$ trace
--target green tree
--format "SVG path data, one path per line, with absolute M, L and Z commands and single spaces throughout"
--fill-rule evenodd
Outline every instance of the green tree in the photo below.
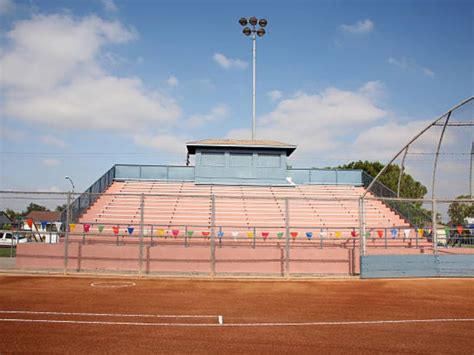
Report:
M 10 219 L 15 220 L 19 217 L 21 217 L 21 212 L 17 212 L 12 209 L 8 208 L 5 211 L 6 215 L 10 217 Z
M 421 199 L 427 194 L 427 188 L 422 183 L 416 180 L 410 175 L 404 172 L 401 179 L 400 197 L 413 198 Z M 365 161 L 356 161 L 337 167 L 343 169 L 359 169 L 363 170 L 370 175 L 374 177 L 383 169 L 384 165 L 377 161 L 373 162 Z M 398 180 L 400 172 L 400 167 L 397 165 L 391 164 L 380 178 L 379 181 L 386 186 L 396 192 L 398 188 Z
M 26 211 L 22 213 L 24 214 L 22 215 L 28 215 L 30 212 L 35 211 L 49 211 L 49 209 L 47 207 L 31 202 L 27 207 Z
M 62 204 L 64 205 L 58 205 L 55 209 L 56 212 L 64 212 L 62 211 L 66 210 L 67 204 Z
M 474 202 L 465 202 L 455 201 L 450 204 L 448 210 L 448 214 L 451 220 L 451 222 L 457 225 L 461 225 L 465 223 L 465 218 L 468 217 L 474 218 Z M 470 199 L 470 197 L 465 195 L 461 195 L 455 199 Z
M 425 225 L 431 221 L 431 213 L 422 207 L 422 202 L 394 201 L 385 200 L 385 203 L 398 212 L 404 218 L 414 225 L 419 226 Z M 412 176 L 404 172 L 401 178 L 400 193 L 400 197 L 420 199 L 424 198 L 427 192 L 427 188 L 420 182 L 415 180 Z M 371 176 L 374 177 L 383 169 L 384 165 L 377 161 L 373 162 L 365 161 L 356 161 L 337 167 L 343 169 L 359 169 L 363 170 Z M 378 181 L 396 193 L 398 187 L 398 181 L 400 173 L 400 168 L 398 165 L 390 164 Z

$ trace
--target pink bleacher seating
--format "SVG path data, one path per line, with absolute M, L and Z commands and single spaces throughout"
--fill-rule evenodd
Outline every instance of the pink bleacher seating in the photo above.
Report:
M 81 216 L 79 223 L 135 225 L 140 223 L 140 209 L 141 193 L 145 195 L 144 223 L 159 226 L 200 226 L 209 228 L 211 224 L 211 195 L 215 195 L 215 225 L 229 231 L 239 228 L 280 228 L 285 226 L 285 198 L 288 198 L 290 211 L 289 216 L 290 225 L 295 230 L 300 230 L 303 235 L 305 228 L 350 228 L 359 226 L 359 211 L 358 198 L 365 191 L 363 187 L 318 185 L 299 185 L 295 187 L 201 185 L 187 182 L 129 181 L 115 181 L 99 199 Z M 367 200 L 365 204 L 366 222 L 368 228 L 404 228 L 410 225 L 381 201 Z

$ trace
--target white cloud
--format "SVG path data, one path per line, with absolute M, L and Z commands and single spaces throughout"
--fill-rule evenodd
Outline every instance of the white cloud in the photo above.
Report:
M 0 0 L 0 15 L 5 14 L 11 12 L 14 8 L 15 6 L 12 0 Z
M 161 152 L 169 153 L 174 155 L 177 154 L 183 154 L 183 158 L 186 152 L 185 143 L 186 142 L 191 140 L 191 137 L 181 134 L 161 133 L 156 135 L 144 134 L 137 134 L 133 137 L 136 144 L 157 149 Z
M 350 25 L 344 24 L 340 26 L 340 28 L 343 32 L 355 34 L 365 34 L 371 32 L 374 28 L 374 24 L 370 19 L 366 19 L 363 21 L 358 21 L 354 24 Z
M 420 72 L 429 77 L 433 77 L 435 76 L 434 72 L 430 69 L 421 65 L 417 64 L 415 60 L 411 58 L 405 57 L 401 57 L 397 59 L 392 57 L 389 57 L 388 62 L 390 64 L 404 70 L 409 70 L 417 72 Z
M 193 115 L 184 122 L 188 127 L 193 128 L 206 124 L 206 123 L 215 122 L 224 118 L 227 116 L 230 110 L 228 106 L 224 104 L 219 104 L 212 108 L 210 112 L 206 114 L 197 114 Z
M 51 168 L 51 167 L 55 167 L 61 164 L 61 161 L 57 159 L 51 158 L 45 158 L 47 159 L 42 159 L 42 161 L 41 161 L 44 166 Z
M 62 148 L 66 147 L 67 144 L 61 139 L 52 135 L 45 135 L 40 137 L 40 141 L 43 143 L 60 148 Z
M 118 11 L 118 7 L 116 5 L 113 0 L 102 0 L 102 3 L 106 11 L 112 12 L 116 12 Z
M 213 56 L 213 60 L 224 69 L 230 69 L 234 68 L 241 69 L 245 69 L 248 67 L 248 63 L 240 59 L 234 59 L 228 58 L 224 55 L 220 53 L 215 53 Z
M 3 70 L 0 80 L 3 90 L 5 114 L 24 121 L 68 128 L 79 128 L 99 130 L 134 131 L 144 130 L 151 124 L 157 124 L 165 127 L 173 124 L 181 114 L 180 107 L 170 98 L 156 91 L 149 90 L 138 77 L 120 77 L 109 74 L 100 64 L 104 47 L 129 42 L 137 37 L 136 32 L 117 21 L 107 21 L 94 16 L 85 17 L 80 19 L 65 15 L 43 15 L 15 23 L 13 28 L 7 35 L 9 42 L 3 49 L 0 58 L 0 66 Z
M 167 85 L 171 87 L 175 87 L 179 85 L 179 81 L 176 76 L 172 75 L 166 80 Z
M 341 90 L 333 87 L 314 94 L 299 92 L 292 97 L 282 100 L 272 112 L 259 118 L 257 132 L 258 139 L 274 139 L 289 143 L 298 145 L 297 155 L 313 154 L 313 153 L 337 155 L 347 149 L 348 144 L 355 140 L 356 135 L 387 116 L 389 112 L 379 107 L 372 95 L 375 89 L 379 90 L 381 83 L 375 84 L 370 82 L 365 84 L 360 88 L 354 91 Z M 228 138 L 249 138 L 248 130 L 234 130 L 228 133 Z
M 269 92 L 267 92 L 267 96 L 269 97 L 271 101 L 277 101 L 281 99 L 283 95 L 281 91 L 277 90 L 273 90 Z

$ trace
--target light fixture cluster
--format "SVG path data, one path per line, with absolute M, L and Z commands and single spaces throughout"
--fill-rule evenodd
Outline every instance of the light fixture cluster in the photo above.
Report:
M 253 33 L 259 36 L 260 37 L 264 36 L 266 32 L 264 28 L 265 27 L 266 27 L 268 22 L 266 19 L 262 19 L 258 20 L 257 18 L 253 16 L 248 19 L 244 17 L 240 18 L 239 23 L 244 27 L 243 31 L 242 31 L 244 35 L 249 36 Z M 257 27 L 257 23 L 259 27 L 258 29 Z

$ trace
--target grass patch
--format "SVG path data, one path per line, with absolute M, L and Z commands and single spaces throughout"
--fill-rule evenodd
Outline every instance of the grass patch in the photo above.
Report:
M 10 257 L 12 255 L 14 257 L 16 256 L 16 248 L 13 248 L 12 254 L 10 248 L 0 248 L 0 257 Z

